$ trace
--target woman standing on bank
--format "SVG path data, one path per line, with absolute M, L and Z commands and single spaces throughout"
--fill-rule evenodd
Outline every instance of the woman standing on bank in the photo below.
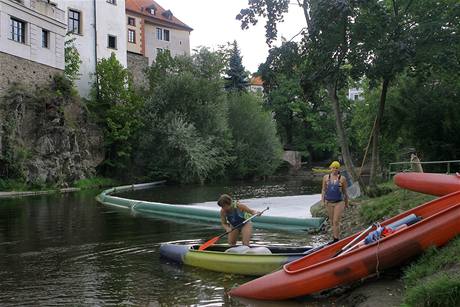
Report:
M 341 176 L 339 169 L 341 164 L 337 161 L 333 161 L 330 165 L 330 174 L 324 176 L 322 182 L 322 193 L 321 200 L 327 211 L 333 234 L 333 242 L 338 241 L 340 236 L 340 221 L 343 214 L 344 208 L 348 206 L 347 184 L 345 176 Z

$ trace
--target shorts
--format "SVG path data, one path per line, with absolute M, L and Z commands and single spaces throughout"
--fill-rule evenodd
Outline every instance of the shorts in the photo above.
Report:
M 329 206 L 345 205 L 345 204 L 344 200 L 339 201 L 335 202 L 331 202 L 326 200 L 325 203 L 326 206 L 330 205 Z

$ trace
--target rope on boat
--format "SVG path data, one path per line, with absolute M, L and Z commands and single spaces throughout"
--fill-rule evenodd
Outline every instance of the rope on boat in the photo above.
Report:
M 379 255 L 380 239 L 381 239 L 380 237 L 377 241 L 376 258 L 376 273 L 378 279 L 380 277 L 379 266 Z M 376 223 L 376 228 L 381 227 L 380 223 Z

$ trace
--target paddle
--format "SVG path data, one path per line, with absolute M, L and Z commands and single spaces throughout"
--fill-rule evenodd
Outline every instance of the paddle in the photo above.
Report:
M 257 214 L 250 217 L 238 225 L 232 228 L 231 230 L 224 233 L 220 235 L 209 240 L 200 246 L 198 250 L 200 251 L 204 250 L 215 243 L 222 237 L 228 234 L 242 226 L 246 223 L 251 220 L 257 216 L 260 216 L 261 214 L 269 209 L 269 207 L 267 207 L 267 208 Z
M 371 225 L 357 236 L 351 241 L 336 253 L 333 257 L 339 256 L 341 254 L 345 251 L 354 243 L 359 239 L 360 239 L 362 235 L 368 232 L 374 225 L 373 223 L 372 225 Z

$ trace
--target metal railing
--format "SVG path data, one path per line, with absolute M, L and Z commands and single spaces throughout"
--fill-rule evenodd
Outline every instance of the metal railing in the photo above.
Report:
M 449 174 L 455 172 L 460 171 L 460 160 L 448 160 L 446 161 L 431 161 L 421 162 L 423 161 L 417 162 L 409 161 L 389 163 L 388 174 L 389 178 L 392 178 L 392 176 L 399 172 L 404 172 L 413 171 L 414 169 L 412 166 L 417 163 L 419 163 L 422 165 L 441 165 L 445 164 L 446 166 L 446 174 Z M 453 164 L 459 164 L 459 167 L 456 169 L 452 169 L 451 165 Z

